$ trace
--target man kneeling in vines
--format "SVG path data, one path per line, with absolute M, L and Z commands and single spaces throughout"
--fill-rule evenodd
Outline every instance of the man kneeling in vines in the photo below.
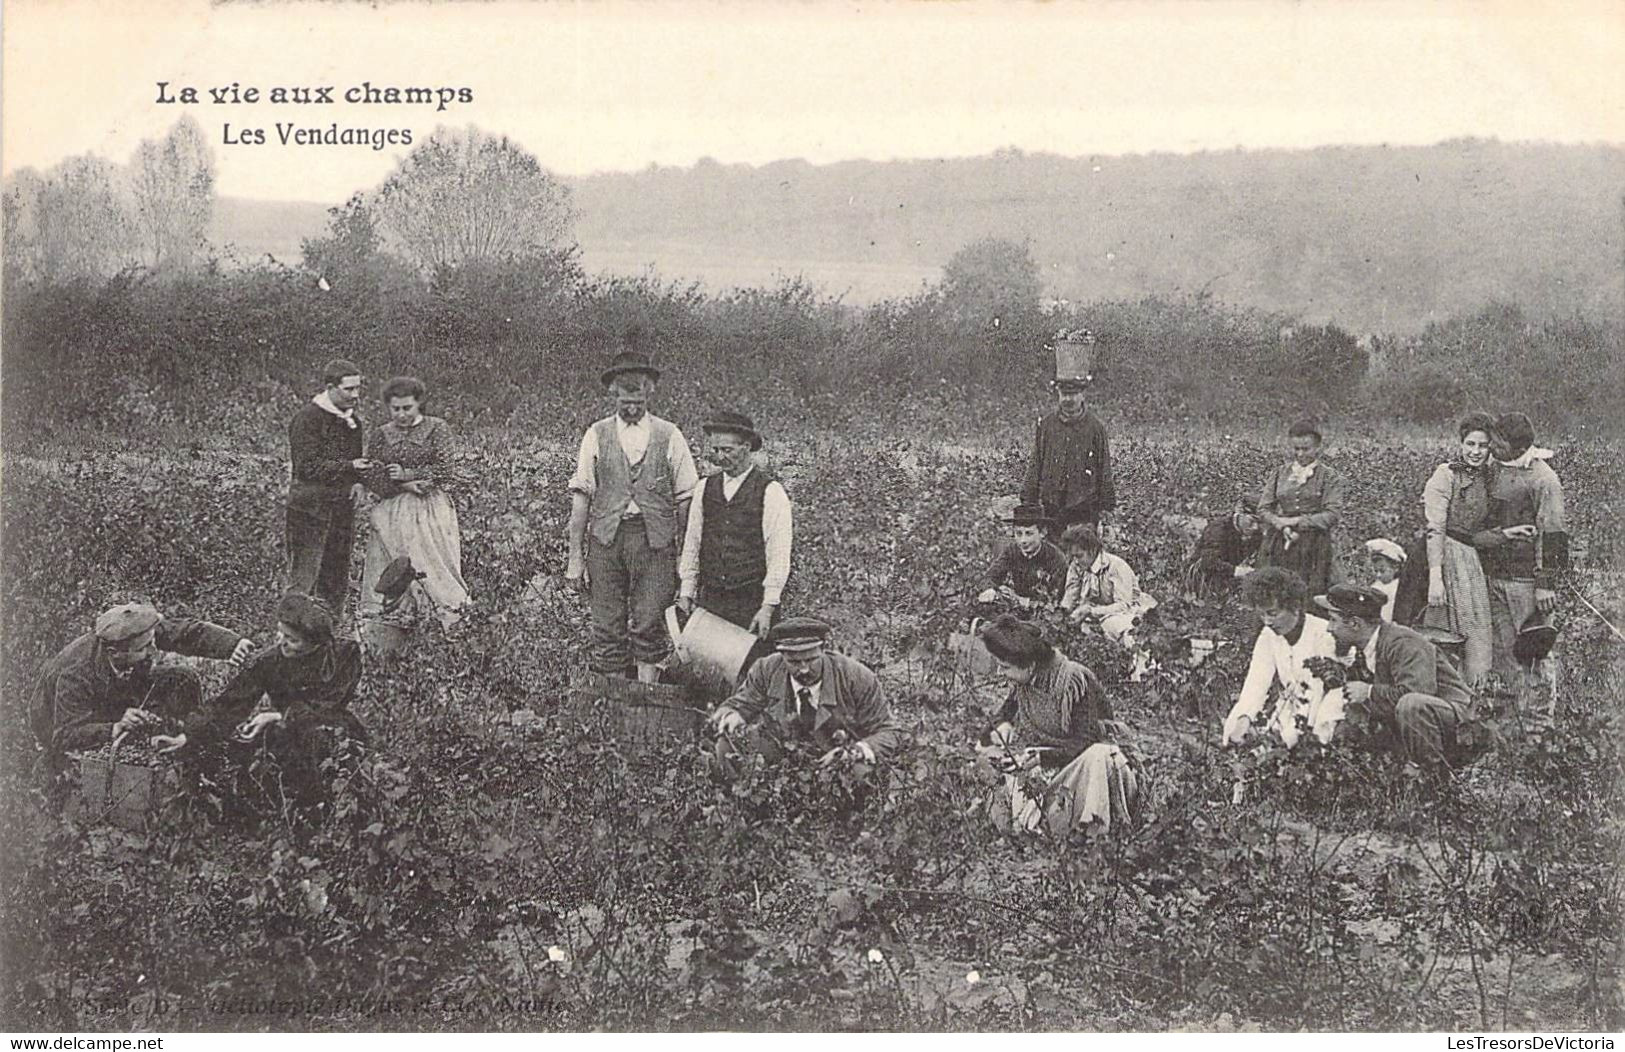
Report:
M 742 756 L 759 755 L 773 763 L 792 745 L 809 746 L 820 755 L 819 766 L 883 762 L 899 744 L 901 731 L 893 717 L 878 677 L 859 661 L 827 649 L 831 626 L 817 618 L 799 617 L 784 620 L 770 631 L 768 641 L 776 650 L 751 666 L 734 694 L 718 707 L 710 719 L 719 733 L 715 755 L 724 773 L 735 774 Z

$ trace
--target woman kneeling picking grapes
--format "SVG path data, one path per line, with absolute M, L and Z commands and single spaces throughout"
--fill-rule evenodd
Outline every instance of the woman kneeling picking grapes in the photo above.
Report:
M 181 736 L 155 738 L 153 743 L 166 751 L 180 751 L 182 757 L 207 771 L 212 762 L 250 760 L 262 743 L 281 770 L 283 790 L 298 808 L 318 807 L 327 797 L 320 768 L 347 741 L 366 742 L 366 730 L 349 707 L 358 685 L 362 668 L 360 647 L 355 641 L 334 639 L 333 617 L 321 602 L 303 593 L 289 592 L 276 608 L 278 642 L 254 655 L 222 693 L 187 719 Z

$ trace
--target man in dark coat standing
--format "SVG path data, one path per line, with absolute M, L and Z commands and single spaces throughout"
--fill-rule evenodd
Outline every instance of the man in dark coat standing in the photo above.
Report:
M 336 619 L 342 611 L 348 594 L 350 560 L 355 538 L 354 512 L 362 477 L 371 463 L 362 457 L 363 427 L 356 411 L 363 383 L 360 367 L 345 359 L 333 359 L 323 368 L 324 388 L 295 414 L 289 426 L 291 481 L 286 507 L 286 537 L 289 589 L 316 596 L 323 601 Z
M 1040 504 L 1058 531 L 1081 522 L 1099 528 L 1103 514 L 1113 509 L 1116 501 L 1106 429 L 1098 417 L 1086 408 L 1086 379 L 1062 377 L 1051 383 L 1059 398 L 1056 410 L 1038 420 L 1033 453 L 1021 493 L 1022 504 Z

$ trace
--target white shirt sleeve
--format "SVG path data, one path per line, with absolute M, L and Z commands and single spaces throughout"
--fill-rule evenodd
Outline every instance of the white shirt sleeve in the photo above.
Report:
M 595 466 L 598 453 L 598 445 L 596 435 L 596 425 L 587 428 L 580 444 L 576 469 L 569 481 L 568 488 L 573 491 L 583 493 L 590 498 L 596 491 L 596 473 Z
M 678 574 L 680 582 L 679 597 L 694 598 L 697 594 L 697 582 L 700 558 L 700 544 L 703 526 L 703 494 L 707 480 L 701 479 L 694 490 L 687 523 L 687 527 L 678 566 Z
M 672 471 L 673 503 L 681 503 L 696 496 L 695 490 L 700 480 L 691 450 L 682 431 L 674 426 L 668 444 L 668 458 Z
M 763 513 L 763 535 L 765 544 L 767 569 L 763 581 L 763 604 L 778 605 L 789 575 L 793 528 L 791 503 L 785 490 L 779 482 L 773 481 L 765 487 Z
M 1274 634 L 1261 630 L 1255 642 L 1248 670 L 1238 699 L 1224 722 L 1224 736 L 1228 741 L 1232 730 L 1243 715 L 1256 724 L 1268 695 L 1269 688 L 1276 676 L 1276 649 L 1280 641 Z

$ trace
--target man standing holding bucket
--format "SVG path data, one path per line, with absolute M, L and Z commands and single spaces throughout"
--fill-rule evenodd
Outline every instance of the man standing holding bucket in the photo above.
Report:
M 709 456 L 722 470 L 701 481 L 692 501 L 679 569 L 680 586 L 678 606 L 687 615 L 696 605 L 764 638 L 776 620 L 782 592 L 789 575 L 792 538 L 792 505 L 782 485 L 753 464 L 753 455 L 763 444 L 751 418 L 736 412 L 721 412 L 703 425 Z
M 1075 524 L 1087 524 L 1099 528 L 1102 515 L 1115 507 L 1115 492 L 1111 468 L 1108 437 L 1102 421 L 1086 408 L 1085 390 L 1090 381 L 1095 337 L 1086 330 L 1056 334 L 1056 375 L 1051 385 L 1058 397 L 1057 409 L 1038 420 L 1034 449 L 1021 493 L 1022 504 L 1040 504 L 1058 531 Z
M 605 675 L 624 675 L 634 659 L 638 681 L 655 683 L 669 647 L 661 615 L 675 593 L 676 545 L 685 534 L 691 496 L 698 480 L 692 454 L 679 428 L 647 412 L 647 402 L 660 375 L 645 354 L 629 351 L 619 353 L 600 378 L 615 401 L 616 413 L 595 423 L 582 436 L 576 472 L 569 481 L 572 505 L 568 529 L 567 579 L 589 593 L 592 619 L 590 669 Z

